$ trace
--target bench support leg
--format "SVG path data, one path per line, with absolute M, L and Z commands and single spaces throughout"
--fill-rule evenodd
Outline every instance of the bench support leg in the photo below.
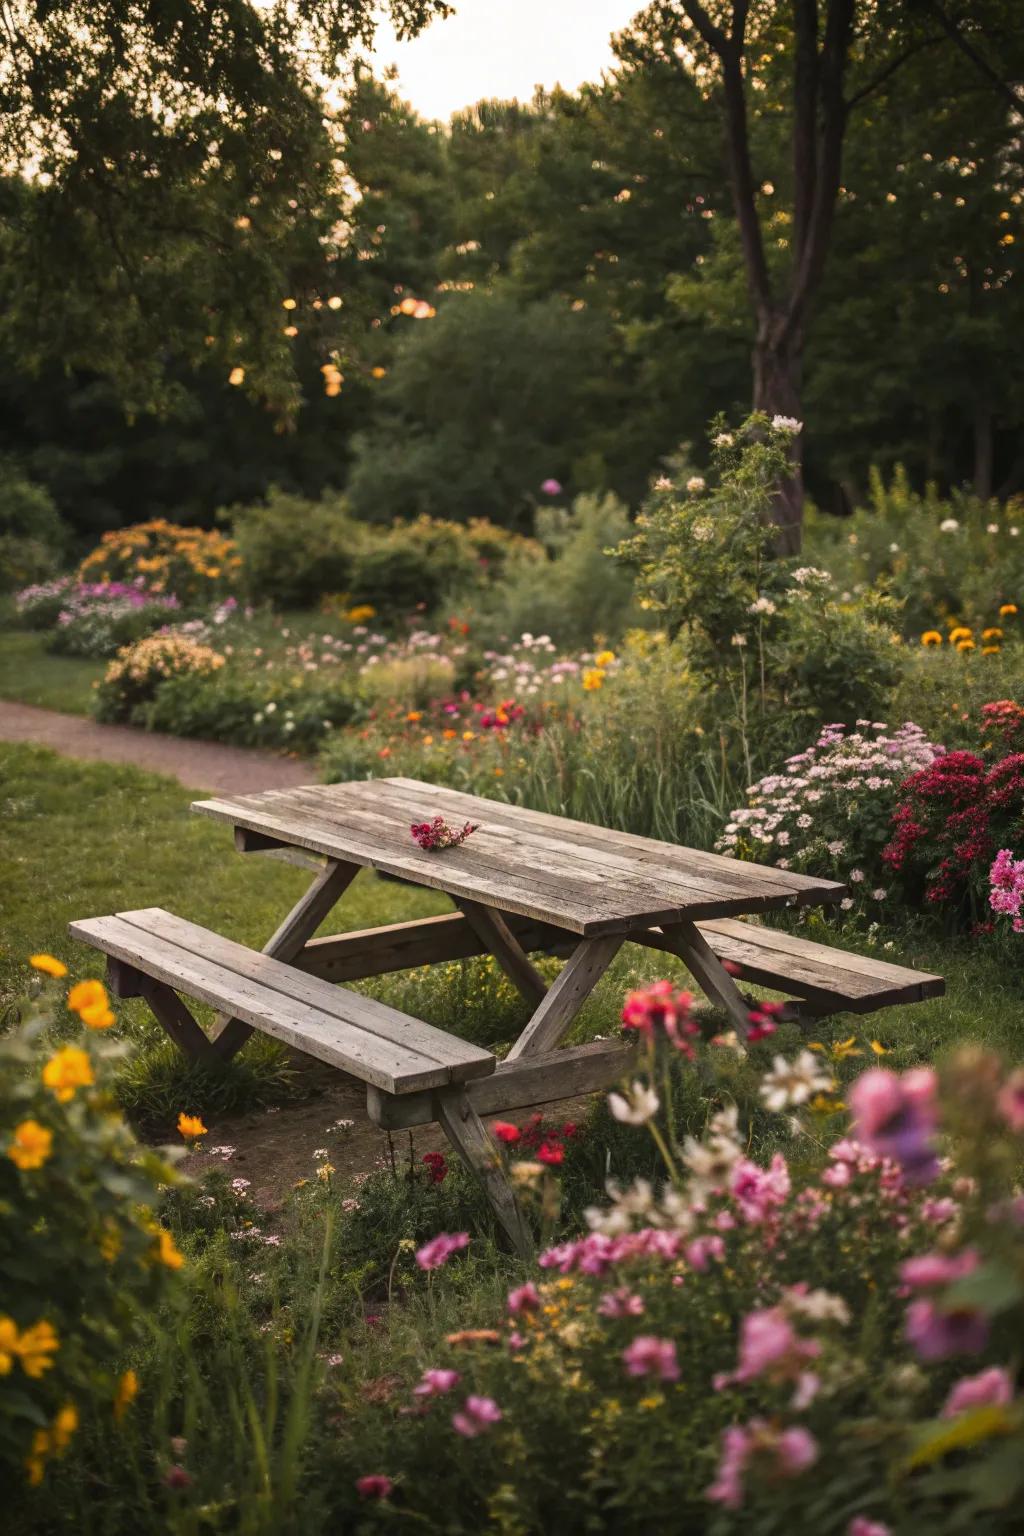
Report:
M 286 963 L 292 961 L 337 902 L 358 872 L 359 866 L 335 861 L 328 861 L 301 899 L 283 921 L 264 947 L 263 953 Z M 223 1061 L 235 1055 L 253 1032 L 252 1026 L 222 1014 L 216 1018 L 210 1040 L 215 1055 Z
M 496 910 L 466 899 L 459 899 L 457 903 L 475 933 L 528 1003 L 535 1007 L 547 993 L 547 984 L 535 968 L 503 915 Z
M 141 997 L 147 1002 L 157 1020 L 172 1040 L 186 1055 L 196 1060 L 207 1058 L 212 1054 L 211 1042 L 186 1005 L 171 987 L 146 975 L 132 966 L 113 957 L 107 957 L 107 979 L 114 994 L 120 998 Z
M 462 1086 L 438 1092 L 435 1096 L 436 1117 L 449 1140 L 483 1187 L 490 1205 L 518 1255 L 526 1261 L 534 1256 L 533 1237 L 518 1204 L 498 1151 Z
M 624 941 L 625 935 L 615 934 L 580 941 L 553 984 L 548 989 L 531 1019 L 507 1055 L 507 1061 L 538 1055 L 553 1049 L 566 1032 L 586 1000 L 614 958 Z
M 747 1041 L 750 1010 L 735 983 L 694 923 L 688 920 L 661 929 L 667 948 L 681 959 L 709 998 L 721 1007 L 729 1016 L 741 1041 Z

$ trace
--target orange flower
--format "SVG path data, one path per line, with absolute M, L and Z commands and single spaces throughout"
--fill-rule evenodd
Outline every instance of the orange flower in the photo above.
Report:
M 59 1102 L 67 1102 L 73 1098 L 78 1087 L 89 1087 L 95 1082 L 89 1058 L 85 1051 L 73 1046 L 66 1046 L 57 1052 L 43 1067 L 42 1078 L 44 1085 L 53 1090 Z
M 177 1128 L 180 1134 L 187 1139 L 200 1137 L 207 1134 L 207 1128 L 200 1117 L 191 1115 L 181 1112 L 178 1117 Z
M 32 967 L 54 978 L 61 978 L 67 974 L 67 967 L 60 961 L 48 953 L 39 953 L 29 956 L 29 962 Z
M 22 1172 L 39 1169 L 51 1155 L 53 1136 L 51 1131 L 34 1120 L 30 1118 L 17 1125 L 13 1130 L 11 1143 L 7 1151 L 8 1156 Z

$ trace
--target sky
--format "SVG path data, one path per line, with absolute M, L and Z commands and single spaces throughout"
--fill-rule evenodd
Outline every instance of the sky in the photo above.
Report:
M 395 63 L 399 72 L 399 92 L 423 117 L 445 119 L 453 112 L 486 97 L 530 99 L 535 85 L 573 89 L 585 81 L 598 79 L 603 68 L 612 64 L 610 33 L 620 30 L 642 7 L 642 0 L 454 0 L 455 14 L 445 20 L 435 20 L 420 36 L 400 44 L 389 27 L 381 27 L 373 57 L 378 68 Z

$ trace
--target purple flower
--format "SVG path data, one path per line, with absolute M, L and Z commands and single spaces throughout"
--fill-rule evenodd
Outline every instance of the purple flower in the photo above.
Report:
M 541 1305 L 541 1296 L 533 1282 L 528 1282 L 509 1292 L 507 1299 L 507 1305 L 509 1313 L 514 1316 L 518 1316 L 521 1312 L 535 1310 Z

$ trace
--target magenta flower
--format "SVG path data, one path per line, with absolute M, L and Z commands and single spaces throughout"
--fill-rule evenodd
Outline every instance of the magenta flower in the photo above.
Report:
M 1007 1079 L 1000 1091 L 997 1100 L 997 1107 L 1012 1131 L 1019 1134 L 1024 1130 L 1024 1069 L 1017 1068 Z
M 373 1474 L 360 1477 L 355 1485 L 360 1497 L 368 1499 L 387 1499 L 393 1491 L 394 1485 L 390 1478 L 382 1474 Z
M 940 1414 L 941 1419 L 952 1418 L 968 1410 L 984 1406 L 1006 1406 L 1013 1400 L 1013 1384 L 1009 1373 L 1001 1367 L 992 1367 L 973 1376 L 963 1378 L 951 1388 Z
M 891 1536 L 891 1531 L 889 1526 L 881 1522 L 870 1519 L 862 1515 L 857 1515 L 852 1518 L 847 1528 L 846 1536 Z
M 510 1315 L 517 1316 L 523 1312 L 536 1310 L 541 1304 L 541 1296 L 533 1282 L 528 1282 L 510 1291 L 507 1298 L 507 1305 Z
M 743 1477 L 751 1458 L 756 1456 L 773 1477 L 789 1477 L 797 1475 L 815 1463 L 818 1455 L 817 1443 L 809 1431 L 800 1426 L 794 1426 L 779 1433 L 762 1419 L 756 1418 L 746 1426 L 731 1426 L 723 1432 L 721 1456 L 715 1479 L 706 1492 L 707 1499 L 732 1510 L 740 1509 L 744 1498 Z
M 927 1361 L 936 1361 L 960 1354 L 972 1354 L 980 1352 L 987 1343 L 989 1335 L 988 1320 L 978 1308 L 964 1306 L 947 1308 L 933 1299 L 919 1298 L 908 1307 L 905 1324 L 906 1337 L 921 1359 Z
M 541 482 L 540 488 L 543 493 L 550 496 L 557 496 L 562 490 L 562 485 L 557 479 L 550 477 Z
M 720 1235 L 705 1235 L 692 1240 L 684 1250 L 687 1262 L 693 1269 L 704 1273 L 712 1259 L 721 1262 L 725 1255 L 725 1244 Z
M 651 1375 L 665 1382 L 678 1381 L 680 1373 L 675 1344 L 672 1340 L 663 1339 L 650 1335 L 640 1335 L 621 1353 L 628 1375 L 636 1377 Z
M 972 1273 L 978 1268 L 980 1261 L 977 1249 L 968 1248 L 956 1255 L 948 1255 L 936 1252 L 916 1256 L 903 1262 L 900 1268 L 901 1278 L 905 1285 L 914 1290 L 930 1289 L 948 1285 Z
M 715 1376 L 714 1384 L 717 1391 L 730 1384 L 746 1382 L 766 1374 L 775 1380 L 802 1380 L 805 1363 L 820 1356 L 821 1346 L 817 1341 L 800 1338 L 782 1307 L 752 1310 L 743 1320 L 740 1333 L 739 1364 L 732 1374 Z
M 745 1222 L 755 1225 L 763 1224 L 773 1210 L 784 1204 L 791 1191 L 791 1183 L 786 1161 L 781 1153 L 775 1153 L 767 1170 L 746 1159 L 740 1159 L 734 1164 L 730 1183 L 731 1193 Z
M 602 1295 L 597 1308 L 599 1314 L 611 1318 L 643 1315 L 645 1308 L 643 1299 L 638 1295 L 630 1291 L 628 1287 L 623 1286 Z
M 452 1415 L 452 1425 L 459 1434 L 467 1438 L 474 1438 L 488 1430 L 492 1425 L 501 1421 L 503 1417 L 502 1412 L 494 1400 L 483 1396 L 470 1395 L 466 1400 L 464 1408 Z
M 469 1243 L 469 1234 L 465 1232 L 451 1234 L 440 1233 L 416 1251 L 416 1259 L 421 1269 L 429 1271 L 442 1267 L 453 1254 L 467 1247 Z
M 452 1369 L 438 1368 L 430 1368 L 425 1370 L 420 1382 L 413 1388 L 414 1394 L 421 1397 L 430 1397 L 444 1394 L 453 1389 L 460 1379 L 460 1373 Z
M 938 1116 L 936 1100 L 937 1080 L 932 1068 L 920 1068 L 898 1075 L 884 1069 L 872 1069 L 860 1076 L 850 1089 L 849 1100 L 858 1139 L 876 1156 L 897 1163 L 911 1183 L 927 1183 L 936 1176 L 938 1165 L 934 1147 Z

